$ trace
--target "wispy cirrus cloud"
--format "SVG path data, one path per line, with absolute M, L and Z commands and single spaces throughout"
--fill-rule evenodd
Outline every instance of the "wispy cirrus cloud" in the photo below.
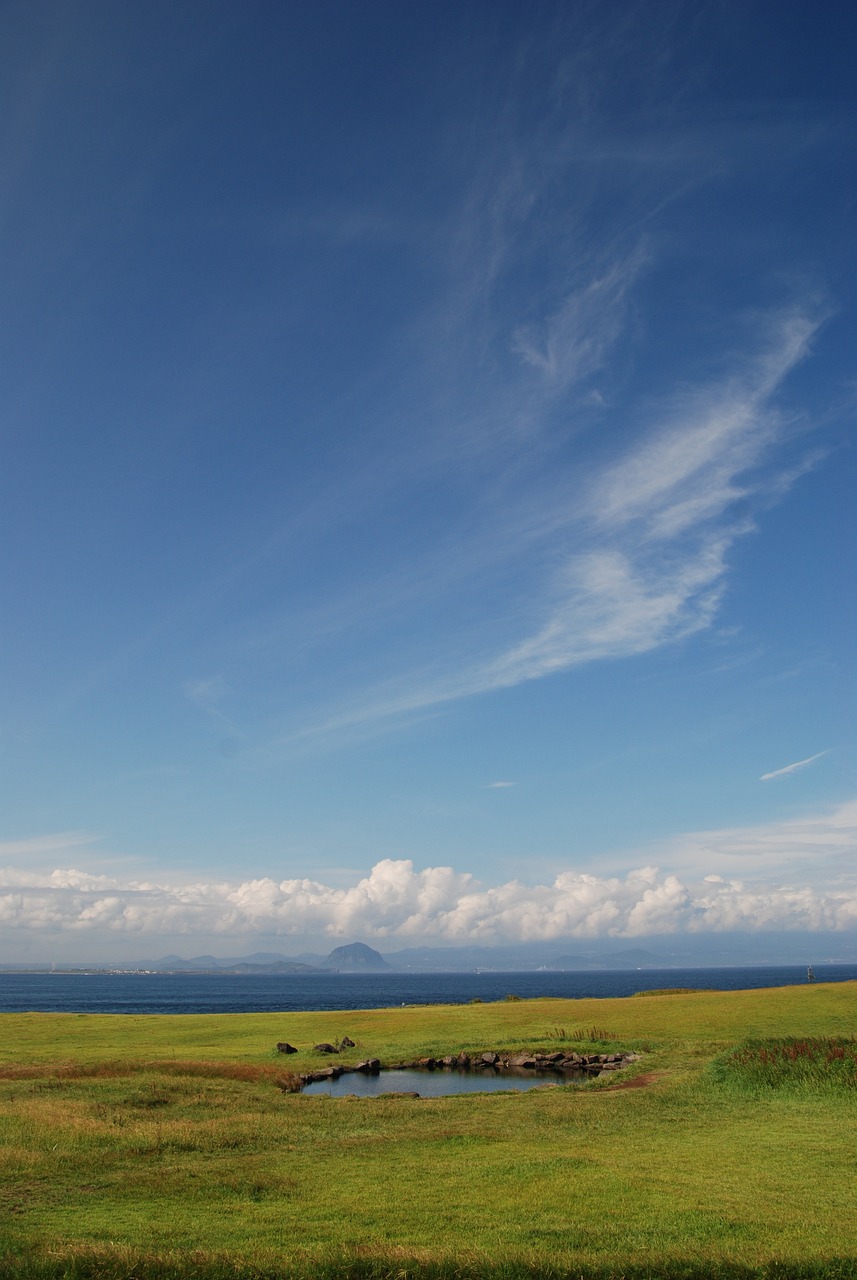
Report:
M 642 244 L 624 259 L 611 261 L 604 270 L 572 289 L 564 296 L 556 309 L 540 321 L 517 327 L 512 336 L 511 349 L 542 376 L 545 393 L 557 394 L 601 369 L 624 328 L 633 287 L 646 263 L 647 255 Z
M 777 451 L 791 427 L 778 412 L 778 397 L 788 376 L 807 355 L 823 317 L 789 307 L 756 322 L 762 335 L 755 353 L 742 352 L 721 377 L 681 392 L 652 409 L 627 444 L 595 467 L 589 458 L 579 474 L 573 451 L 564 471 L 543 478 L 502 510 L 488 511 L 477 542 L 462 536 L 452 571 L 459 586 L 466 584 L 468 567 L 481 576 L 500 563 L 527 565 L 526 585 L 516 587 L 518 602 L 513 618 L 497 618 L 487 607 L 482 617 L 452 648 L 443 632 L 435 634 L 433 659 L 340 701 L 336 709 L 289 735 L 292 742 L 359 732 L 474 695 L 507 688 L 597 661 L 634 656 L 680 641 L 713 625 L 728 581 L 731 549 L 756 528 L 750 508 L 781 497 L 805 467 L 777 464 Z M 434 587 L 442 595 L 443 574 Z
M 46 855 L 70 848 L 91 845 L 97 837 L 85 831 L 68 831 L 17 840 L 0 841 L 0 858 L 29 857 Z
M 830 748 L 803 759 L 760 776 L 760 781 L 768 781 L 787 776 L 792 774 L 808 766 L 830 753 Z
M 849 801 L 828 812 L 794 817 L 774 822 L 686 833 L 673 838 L 656 848 L 659 863 L 681 870 L 682 874 L 704 874 L 714 871 L 752 877 L 786 873 L 791 877 L 804 877 L 811 882 L 826 878 L 831 884 L 853 876 L 854 860 L 857 849 L 857 801 Z

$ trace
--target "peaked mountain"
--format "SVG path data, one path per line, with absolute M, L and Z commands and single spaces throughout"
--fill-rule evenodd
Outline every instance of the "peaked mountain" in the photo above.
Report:
M 353 972 L 389 971 L 391 967 L 378 952 L 362 943 L 357 942 L 335 948 L 322 963 L 322 967 L 326 969 L 334 969 L 344 973 Z

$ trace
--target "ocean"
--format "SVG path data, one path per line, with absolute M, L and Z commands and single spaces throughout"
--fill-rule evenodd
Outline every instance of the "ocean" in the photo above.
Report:
M 476 1000 L 496 1002 L 511 994 L 523 999 L 542 997 L 568 999 L 630 996 L 641 990 L 682 987 L 712 990 L 732 990 L 807 984 L 807 966 L 734 967 L 580 972 L 513 972 L 267 975 L 136 973 L 0 973 L 0 1012 L 52 1012 L 118 1014 L 179 1014 L 342 1010 L 442 1003 L 459 1004 Z M 815 966 L 815 982 L 857 981 L 857 964 L 820 964 Z

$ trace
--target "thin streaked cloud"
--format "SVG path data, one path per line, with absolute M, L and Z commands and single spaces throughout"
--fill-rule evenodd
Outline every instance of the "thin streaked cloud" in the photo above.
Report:
M 807 758 L 790 764 L 773 771 L 764 774 L 760 776 L 760 781 L 768 781 L 787 776 L 792 774 L 808 766 L 827 755 L 831 749 L 826 749 Z
M 15 840 L 0 841 L 0 858 L 12 858 L 24 856 L 38 856 L 50 854 L 74 847 L 91 846 L 98 837 L 86 831 L 68 831 Z

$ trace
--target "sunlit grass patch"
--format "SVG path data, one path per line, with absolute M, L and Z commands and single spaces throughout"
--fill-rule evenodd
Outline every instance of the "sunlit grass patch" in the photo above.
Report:
M 857 1041 L 852 1037 L 807 1037 L 748 1042 L 718 1059 L 713 1066 L 714 1074 L 725 1083 L 752 1090 L 783 1089 L 811 1092 L 834 1090 L 857 1090 Z
M 1 1025 L 0 1122 L 0 1280 L 270 1280 L 368 1279 L 591 1280 L 790 1280 L 857 1276 L 853 1186 L 854 1148 L 847 1121 L 857 1090 L 748 1087 L 724 1061 L 746 1049 L 815 1041 L 829 1045 L 832 1069 L 850 1059 L 854 991 L 818 985 L 786 991 L 686 994 L 663 1000 L 500 1001 L 492 1005 L 355 1011 L 335 1021 L 330 1013 L 129 1018 L 8 1015 Z M 288 1072 L 275 1044 L 285 1038 L 299 1048 L 287 1067 L 300 1072 L 317 1065 L 312 1045 L 345 1032 L 357 1043 L 341 1064 L 374 1055 L 386 1064 L 454 1050 L 575 1048 L 583 1052 L 646 1048 L 646 1087 L 622 1091 L 609 1079 L 518 1093 L 432 1098 L 314 1098 L 280 1091 Z

